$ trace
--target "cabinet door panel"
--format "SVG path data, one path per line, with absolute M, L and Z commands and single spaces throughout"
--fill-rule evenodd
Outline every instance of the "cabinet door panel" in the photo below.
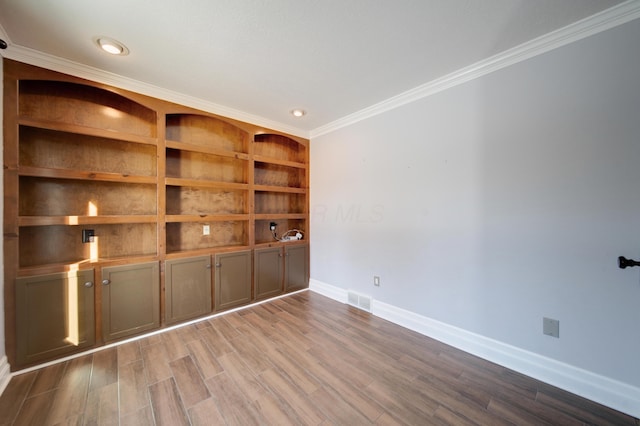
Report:
M 105 340 L 109 341 L 159 327 L 160 323 L 159 312 L 159 273 L 158 262 L 150 262 L 140 264 L 106 267 L 102 269 L 102 303 L 103 336 Z
M 254 262 L 255 274 L 255 285 L 256 299 L 272 297 L 282 293 L 283 287 L 283 257 L 281 248 L 267 248 L 255 250 L 255 258 Z
M 307 245 L 299 245 L 295 246 L 285 246 L 285 291 L 293 291 L 305 288 L 308 288 L 309 274 L 308 266 Z
M 192 258 L 170 260 L 166 261 L 165 279 L 166 283 L 166 323 L 172 323 L 210 313 L 212 309 L 211 294 L 211 256 L 201 256 Z
M 251 302 L 251 251 L 240 251 L 242 252 L 225 253 L 215 255 L 216 276 L 215 283 L 215 303 L 216 309 L 226 309 Z
M 16 309 L 17 361 L 21 365 L 69 353 L 79 349 L 92 346 L 95 341 L 93 269 L 74 272 L 53 274 L 21 278 L 16 279 Z

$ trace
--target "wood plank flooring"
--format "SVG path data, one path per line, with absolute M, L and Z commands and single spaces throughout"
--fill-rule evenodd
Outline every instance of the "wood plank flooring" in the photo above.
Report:
M 312 292 L 303 292 L 104 350 L 13 377 L 0 399 L 0 425 L 368 425 L 543 425 L 639 425 L 636 419 L 506 369 Z

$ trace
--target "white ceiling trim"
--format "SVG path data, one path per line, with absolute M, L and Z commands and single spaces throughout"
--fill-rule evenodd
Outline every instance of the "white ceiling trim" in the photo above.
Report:
M 525 60 L 628 22 L 640 17 L 640 0 L 630 0 L 616 6 L 527 42 L 444 76 L 397 95 L 310 131 L 308 138 L 312 139 L 404 105 L 418 100 Z
M 11 43 L 4 29 L 0 26 L 0 35 L 10 44 L 6 50 L 0 51 L 0 55 L 8 58 L 121 88 L 249 123 L 301 137 L 312 139 L 423 98 L 549 51 L 636 19 L 640 17 L 640 0 L 629 0 L 614 7 L 481 61 L 397 95 L 310 131 L 304 130 L 195 97 L 190 96 L 58 57 Z
M 4 40 L 8 45 L 12 44 L 3 26 L 0 23 L 0 38 Z
M 93 67 L 71 61 L 18 45 L 9 44 L 8 48 L 0 52 L 1 56 L 21 62 L 97 82 L 168 101 L 259 126 L 304 138 L 309 138 L 309 132 L 278 122 L 254 115 L 195 97 L 183 94 Z

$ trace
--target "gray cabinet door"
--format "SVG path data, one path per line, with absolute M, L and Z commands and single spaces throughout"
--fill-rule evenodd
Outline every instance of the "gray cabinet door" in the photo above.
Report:
M 94 296 L 94 269 L 20 278 L 16 279 L 16 310 L 17 364 L 22 365 L 54 357 L 92 346 L 95 341 Z
M 283 250 L 279 247 L 272 248 L 256 249 L 254 253 L 254 271 L 255 293 L 256 299 L 271 297 L 281 294 L 283 290 L 284 267 L 283 256 Z
M 215 254 L 215 304 L 216 310 L 222 310 L 242 305 L 251 301 L 251 281 L 252 277 L 251 256 L 251 251 L 240 251 L 238 252 Z
M 285 246 L 285 291 L 293 291 L 308 288 L 309 278 L 308 255 L 308 245 L 297 245 L 293 246 Z
M 173 323 L 207 314 L 212 311 L 212 297 L 211 256 L 190 257 L 192 258 L 167 260 L 165 264 L 165 318 L 167 324 Z
M 109 341 L 136 334 L 159 327 L 160 323 L 159 304 L 159 267 L 158 261 L 138 264 L 107 267 L 102 268 L 102 327 L 104 340 Z

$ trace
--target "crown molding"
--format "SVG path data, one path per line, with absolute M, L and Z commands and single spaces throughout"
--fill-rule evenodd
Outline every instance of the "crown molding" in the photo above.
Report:
M 2 25 L 0 23 L 0 38 L 4 40 L 7 44 L 11 44 L 11 40 L 9 38 L 7 33 Z
M 640 0 L 630 0 L 616 6 L 512 48 L 414 88 L 322 126 L 312 130 L 309 135 L 311 139 L 330 133 L 339 129 L 399 107 L 480 77 L 558 48 L 636 19 L 640 17 Z
M 9 47 L 0 53 L 4 57 L 132 91 L 238 120 L 247 122 L 304 138 L 315 138 L 448 89 L 533 57 L 639 18 L 640 14 L 640 0 L 629 0 L 616 6 L 483 60 L 404 92 L 310 131 L 304 130 L 195 97 L 183 94 L 75 62 L 67 60 L 11 43 L 4 29 L 0 26 L 0 35 L 9 43 Z
M 168 101 L 226 117 L 308 139 L 310 135 L 308 131 L 297 128 L 259 116 L 170 90 L 79 63 L 61 58 L 19 45 L 15 45 L 6 40 L 9 44 L 8 48 L 0 53 L 3 57 L 36 66 L 97 82 Z M 3 30 L 0 26 L 0 35 Z

